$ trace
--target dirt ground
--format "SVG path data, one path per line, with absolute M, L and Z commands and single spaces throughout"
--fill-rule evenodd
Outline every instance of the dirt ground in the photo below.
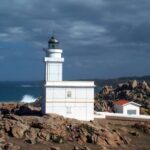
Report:
M 127 137 L 131 139 L 130 144 L 125 146 L 126 147 L 121 147 L 120 145 L 119 149 L 117 148 L 116 150 L 150 150 L 150 134 L 146 134 L 136 129 L 134 129 L 130 126 L 136 123 L 138 123 L 141 121 L 137 121 L 133 120 L 135 121 L 122 120 L 100 119 L 102 120 L 96 119 L 95 121 L 100 124 L 102 125 L 106 125 L 110 127 L 111 128 L 119 130 L 123 132 L 127 130 L 130 131 L 139 133 L 139 134 L 138 138 L 137 136 L 133 136 L 127 132 L 126 134 L 126 138 Z M 146 122 L 150 122 L 150 121 L 146 121 Z

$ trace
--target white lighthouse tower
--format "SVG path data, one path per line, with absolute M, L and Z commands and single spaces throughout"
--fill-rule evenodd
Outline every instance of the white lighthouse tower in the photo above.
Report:
M 48 48 L 46 52 L 45 62 L 46 64 L 46 82 L 53 81 L 62 81 L 62 63 L 64 62 L 64 58 L 61 57 L 62 51 L 62 49 L 59 49 L 59 44 L 58 40 L 55 39 L 53 35 L 48 42 Z
M 56 40 L 54 36 L 52 36 L 48 42 L 48 49 L 46 49 L 46 56 L 44 60 L 45 62 L 45 84 L 44 88 L 45 93 L 44 98 L 42 104 L 42 112 L 45 113 L 53 113 L 57 114 L 62 115 L 65 117 L 88 121 L 94 119 L 94 88 L 95 86 L 93 81 L 64 81 L 62 80 L 63 74 L 63 66 L 64 58 L 62 58 L 62 54 L 63 50 L 59 48 L 59 43 L 57 39 Z

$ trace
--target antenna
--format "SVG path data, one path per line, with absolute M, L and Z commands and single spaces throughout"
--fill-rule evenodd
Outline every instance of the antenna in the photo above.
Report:
M 54 34 L 54 30 L 52 30 L 52 37 Z
M 55 36 L 55 30 L 53 28 L 52 32 L 52 36 Z
M 50 27 L 51 33 L 52 35 L 50 36 L 55 36 L 55 33 L 56 29 L 55 31 L 56 26 L 54 22 L 55 21 L 52 21 Z

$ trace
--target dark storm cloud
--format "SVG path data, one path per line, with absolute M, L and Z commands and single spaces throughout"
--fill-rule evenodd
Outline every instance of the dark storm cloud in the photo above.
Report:
M 113 77 L 129 75 L 136 75 L 149 74 L 149 67 L 150 63 L 149 59 L 150 53 L 150 22 L 149 18 L 150 14 L 149 5 L 150 7 L 150 1 L 146 0 L 128 0 L 124 1 L 120 0 L 93 0 L 95 1 L 87 0 L 66 0 L 62 1 L 56 0 L 46 0 L 42 1 L 38 0 L 6 0 L 1 2 L 0 7 L 0 49 L 1 53 L 0 60 L 0 65 L 3 69 L 3 73 L 1 76 L 1 80 L 6 79 L 11 79 L 15 80 L 15 74 L 17 79 L 43 79 L 43 69 L 42 58 L 44 55 L 42 51 L 42 47 L 47 47 L 47 40 L 53 31 L 60 41 L 61 42 L 61 46 L 64 50 L 64 55 L 66 59 L 65 64 L 65 73 L 66 77 L 75 78 L 84 78 L 97 77 L 101 78 L 106 77 Z M 8 68 L 10 67 L 10 63 L 12 65 L 13 79 L 9 74 Z M 19 71 L 15 70 L 16 66 L 19 61 Z M 30 71 L 30 68 L 35 68 L 34 72 Z M 72 67 L 75 70 L 72 72 Z

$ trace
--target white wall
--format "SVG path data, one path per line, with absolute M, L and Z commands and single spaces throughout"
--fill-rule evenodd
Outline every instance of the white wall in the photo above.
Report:
M 65 117 L 73 118 L 81 120 L 89 121 L 94 119 L 94 88 L 84 87 L 80 88 L 82 87 L 46 87 L 46 100 L 45 113 L 55 113 L 61 115 L 62 115 Z M 71 96 L 67 94 L 70 93 L 71 91 Z M 71 111 L 70 113 L 68 112 Z
M 46 77 L 47 75 L 46 79 L 47 77 L 47 81 L 61 81 L 62 79 L 62 63 L 51 63 L 47 62 L 46 65 L 46 70 L 47 68 Z
M 101 118 L 114 117 L 115 119 L 119 119 L 121 116 L 121 119 L 125 118 L 128 119 L 126 118 L 132 119 L 130 118 L 135 119 L 139 119 L 141 122 L 141 119 L 147 119 L 145 120 L 149 119 L 150 121 L 150 116 L 148 115 L 126 115 L 121 113 L 117 113 L 103 112 L 94 112 L 95 114 L 94 113 L 94 118 Z
M 130 104 L 124 105 L 123 109 L 123 113 L 126 115 L 127 115 L 127 111 L 130 110 L 136 110 L 136 115 L 139 115 L 140 113 L 140 107 L 139 106 L 135 106 L 135 105 L 128 103 Z
M 54 99 L 55 100 L 69 100 L 72 101 L 70 100 L 82 101 L 80 100 L 90 101 L 94 99 L 94 88 L 84 88 L 76 87 L 70 88 L 72 87 L 68 88 L 70 87 L 65 88 L 67 87 L 47 87 L 46 90 L 46 97 L 47 101 L 51 100 L 50 101 Z M 68 92 L 71 92 L 71 96 L 69 98 L 68 96 Z
M 46 113 L 55 113 L 61 115 L 65 116 L 64 117 L 77 119 L 79 120 L 83 120 L 87 121 L 95 119 L 94 118 L 94 107 L 93 103 L 64 103 L 50 102 L 52 103 L 47 102 L 46 105 Z
M 63 51 L 62 49 L 53 49 L 49 48 L 51 49 L 47 49 L 48 55 L 48 57 L 57 58 L 61 58 L 61 55 Z

